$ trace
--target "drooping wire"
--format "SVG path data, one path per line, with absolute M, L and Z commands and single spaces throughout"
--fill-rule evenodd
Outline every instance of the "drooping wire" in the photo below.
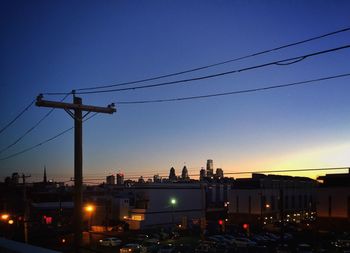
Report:
M 317 36 L 307 39 L 284 45 L 254 53 L 224 61 L 195 68 L 178 72 L 148 78 L 144 79 L 126 82 L 119 83 L 108 85 L 81 88 L 75 89 L 78 91 L 99 89 L 115 87 L 127 85 L 134 84 L 161 79 L 165 78 L 184 74 L 197 71 L 214 67 L 241 60 L 261 55 L 275 51 L 298 45 L 316 40 L 330 36 L 349 31 L 350 27 L 348 27 L 343 29 Z
M 56 108 L 52 108 L 37 122 L 31 127 L 26 131 L 18 138 L 13 142 L 4 148 L 0 150 L 0 154 L 4 152 L 18 143 L 26 136 L 31 132 L 47 118 L 55 109 Z M 71 93 L 67 93 L 60 101 L 61 102 L 65 100 L 68 96 Z
M 153 84 L 136 86 L 132 87 L 112 89 L 105 90 L 91 91 L 76 92 L 76 94 L 94 94 L 114 92 L 143 89 L 147 88 L 151 88 L 170 85 L 177 84 L 182 84 L 190 82 L 213 78 L 226 75 L 243 72 L 255 69 L 257 69 L 269 66 L 276 65 L 288 64 L 289 65 L 293 63 L 294 60 L 299 60 L 295 62 L 299 62 L 302 60 L 312 57 L 341 50 L 345 49 L 350 48 L 350 44 L 347 45 L 316 52 L 304 55 L 276 61 L 266 63 L 249 67 L 223 72 L 218 73 L 204 76 L 200 76 L 192 78 L 172 81 Z M 46 95 L 59 95 L 62 93 L 43 93 Z
M 320 78 L 303 81 L 295 82 L 284 84 L 270 86 L 258 88 L 249 89 L 233 91 L 221 93 L 210 94 L 195 96 L 183 97 L 164 99 L 145 100 L 133 101 L 124 101 L 116 102 L 114 103 L 120 105 L 137 104 L 156 103 L 167 102 L 182 101 L 186 100 L 201 99 L 221 96 L 234 95 L 245 93 L 247 93 L 263 91 L 280 88 L 284 88 L 294 86 L 306 84 L 313 84 L 316 82 L 323 81 L 350 76 L 350 73 L 345 73 L 345 74 L 323 77 Z
M 53 140 L 57 138 L 74 129 L 74 127 L 71 127 L 55 135 L 54 136 L 39 143 L 27 148 L 13 154 L 7 156 L 0 159 L 0 161 L 6 160 L 17 156 L 32 150 Z M 85 119 L 83 122 L 85 122 L 90 119 L 97 115 L 99 113 L 95 113 Z
M 0 130 L 0 135 L 3 132 L 9 127 L 23 115 L 34 103 L 35 101 L 35 99 L 33 100 L 29 103 L 30 104 L 26 106 L 15 118 L 8 123 L 2 128 Z

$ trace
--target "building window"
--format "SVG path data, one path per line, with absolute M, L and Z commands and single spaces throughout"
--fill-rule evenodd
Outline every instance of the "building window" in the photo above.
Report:
M 138 221 L 142 221 L 143 219 L 141 215 L 132 215 L 132 220 Z
M 266 210 L 266 196 L 261 196 L 261 209 L 264 213 Z
M 289 204 L 288 206 L 289 202 L 289 197 L 287 194 L 285 197 L 284 208 L 287 209 L 289 208 Z
M 271 196 L 271 210 L 274 211 L 275 209 L 275 196 Z
M 251 196 L 249 196 L 248 201 L 248 213 L 251 214 Z
M 348 217 L 350 220 L 350 196 L 348 196 Z
M 236 196 L 236 213 L 239 213 L 239 196 Z
M 332 196 L 329 196 L 328 201 L 329 208 L 328 209 L 328 214 L 330 218 L 332 215 Z

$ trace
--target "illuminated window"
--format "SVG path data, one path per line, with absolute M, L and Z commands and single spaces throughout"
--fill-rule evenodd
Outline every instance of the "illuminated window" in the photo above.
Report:
M 143 219 L 141 215 L 132 215 L 132 220 L 140 221 L 144 220 Z

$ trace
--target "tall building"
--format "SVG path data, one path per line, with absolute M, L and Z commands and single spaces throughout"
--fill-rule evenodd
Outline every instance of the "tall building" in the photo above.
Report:
M 203 181 L 204 180 L 206 176 L 206 172 L 204 168 L 202 167 L 200 171 L 200 181 Z
M 221 168 L 217 168 L 216 171 L 216 176 L 215 174 L 216 178 L 220 179 L 223 178 L 224 178 L 224 174 L 222 169 Z
M 153 182 L 156 183 L 161 183 L 161 179 L 159 175 L 160 174 L 157 174 L 153 176 Z
M 190 179 L 188 173 L 187 167 L 185 165 L 182 170 L 181 179 L 184 180 L 189 180 Z
M 172 181 L 176 181 L 177 179 L 175 172 L 175 171 L 174 167 L 171 167 L 169 174 L 169 180 Z
M 114 185 L 115 183 L 115 176 L 114 175 L 110 175 L 106 177 L 106 184 L 110 185 Z
M 206 173 L 207 177 L 213 177 L 214 168 L 213 164 L 213 160 L 212 159 L 208 159 L 207 162 L 206 169 Z
M 122 173 L 118 173 L 117 176 L 117 185 L 123 185 L 124 183 L 124 174 Z

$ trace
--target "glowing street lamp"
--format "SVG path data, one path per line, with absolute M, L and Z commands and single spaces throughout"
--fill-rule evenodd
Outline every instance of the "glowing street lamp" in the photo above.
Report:
M 2 220 L 8 220 L 9 218 L 9 214 L 2 214 L 1 217 Z
M 9 223 L 10 225 L 14 224 L 14 219 L 13 221 L 12 219 L 8 221 L 8 225 Z
M 266 204 L 265 206 L 266 208 L 270 208 L 270 204 Z
M 84 208 L 86 212 L 90 213 L 94 212 L 95 208 L 93 205 L 86 205 L 88 206 L 84 206 L 86 207 Z
M 90 232 L 92 224 L 92 217 L 93 213 L 95 210 L 95 206 L 91 204 L 89 204 L 85 206 L 84 209 L 89 215 L 89 222 L 88 226 L 89 232 L 88 231 L 89 235 L 89 243 L 91 244 L 92 241 L 91 232 Z
M 177 201 L 175 198 L 171 198 L 170 202 L 172 206 L 176 205 Z

